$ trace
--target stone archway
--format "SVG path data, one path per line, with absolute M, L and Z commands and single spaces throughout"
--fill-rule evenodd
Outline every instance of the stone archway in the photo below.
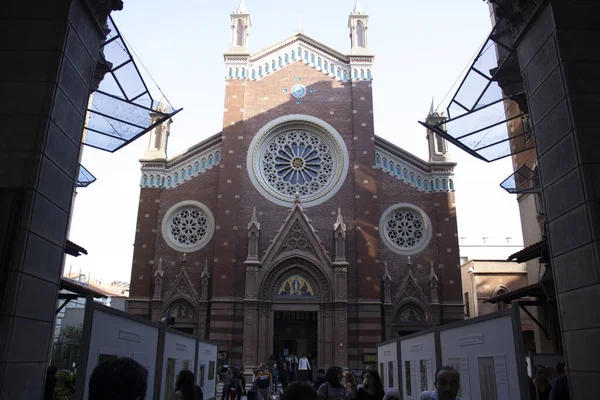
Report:
M 198 312 L 191 302 L 184 298 L 174 298 L 168 305 L 163 308 L 162 315 L 165 317 L 174 317 L 174 323 L 173 328 L 189 334 L 194 335 L 197 333 L 198 323 Z
M 335 288 L 333 280 L 335 276 L 334 269 L 329 266 L 322 267 L 307 258 L 296 255 L 285 259 L 270 267 L 261 267 L 262 271 L 257 267 L 247 267 L 247 280 L 250 273 L 250 281 L 256 280 L 258 288 L 255 301 L 248 299 L 249 290 L 245 302 L 244 352 L 243 361 L 246 366 L 257 365 L 265 361 L 274 353 L 275 316 L 292 312 L 316 315 L 317 337 L 315 343 L 319 368 L 336 364 L 347 367 L 346 345 L 347 341 L 347 307 L 345 303 L 337 310 L 334 304 Z M 334 342 L 341 342 L 341 346 L 333 346 Z
M 394 328 L 395 336 L 402 336 L 410 334 L 429 327 L 431 326 L 431 316 L 426 306 L 416 299 L 408 299 L 397 305 L 394 315 Z

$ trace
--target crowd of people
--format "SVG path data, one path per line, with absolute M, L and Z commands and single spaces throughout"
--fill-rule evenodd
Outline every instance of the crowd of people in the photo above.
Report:
M 390 388 L 385 391 L 378 371 L 374 368 L 366 369 L 362 375 L 362 382 L 358 385 L 354 374 L 346 372 L 339 366 L 328 367 L 327 371 L 319 370 L 314 381 L 307 379 L 295 379 L 289 363 L 283 363 L 280 369 L 276 368 L 277 373 L 272 373 L 267 364 L 263 364 L 255 371 L 251 389 L 247 391 L 243 367 L 227 368 L 223 378 L 223 391 L 222 400 L 240 400 L 245 396 L 249 400 L 400 400 L 401 394 L 397 388 Z M 146 395 L 148 374 L 147 369 L 131 358 L 119 358 L 99 364 L 92 373 L 89 384 L 89 400 L 144 400 Z M 530 400 L 570 400 L 564 362 L 557 365 L 558 376 L 550 383 L 546 377 L 546 368 L 540 365 L 536 367 L 534 377 L 530 381 Z M 453 367 L 445 366 L 436 371 L 434 383 L 436 389 L 421 393 L 420 400 L 459 400 L 460 378 L 459 374 Z M 195 382 L 194 373 L 183 369 L 178 375 L 172 400 L 203 400 L 203 392 Z M 281 383 L 281 390 L 277 383 Z

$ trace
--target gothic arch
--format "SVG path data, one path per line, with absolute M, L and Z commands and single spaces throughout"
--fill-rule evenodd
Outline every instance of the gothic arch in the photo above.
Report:
M 168 317 L 172 315 L 166 315 L 170 312 L 173 312 L 172 308 L 174 307 L 185 306 L 189 307 L 189 311 L 191 312 L 191 316 L 186 318 L 191 322 L 196 322 L 198 319 L 198 310 L 193 300 L 190 296 L 184 295 L 178 295 L 173 297 L 166 303 L 163 306 L 161 312 L 161 316 Z M 185 317 L 176 317 L 177 318 L 183 318 Z
M 416 298 L 406 298 L 394 306 L 393 320 L 396 326 L 423 326 L 430 325 L 432 318 L 428 307 L 420 300 Z
M 499 285 L 493 290 L 492 297 L 495 297 L 501 294 L 509 293 L 510 291 L 508 288 L 503 285 Z

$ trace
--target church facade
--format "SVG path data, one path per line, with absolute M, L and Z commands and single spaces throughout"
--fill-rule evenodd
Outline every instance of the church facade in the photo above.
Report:
M 426 131 L 429 160 L 422 160 L 377 136 L 374 129 L 372 91 L 374 57 L 368 50 L 368 14 L 356 4 L 348 19 L 352 49 L 345 55 L 300 32 L 254 54 L 247 51 L 251 16 L 243 3 L 231 15 L 231 46 L 224 56 L 226 89 L 222 131 L 177 155 L 166 156 L 171 120 L 151 131 L 148 148 L 141 162 L 141 187 L 128 311 L 155 321 L 174 316 L 177 329 L 217 342 L 228 361 L 250 367 L 266 361 L 273 352 L 310 355 L 319 368 L 335 364 L 354 370 L 374 362 L 377 342 L 432 326 L 464 319 L 453 182 L 454 163 L 449 160 L 446 141 Z M 444 118 L 431 110 L 428 119 Z

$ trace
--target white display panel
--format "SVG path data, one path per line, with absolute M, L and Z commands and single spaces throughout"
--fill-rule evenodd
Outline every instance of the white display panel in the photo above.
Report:
M 472 400 L 516 400 L 521 398 L 517 362 L 517 350 L 515 343 L 513 320 L 509 312 L 501 312 L 470 321 L 452 325 L 447 328 L 442 327 L 439 331 L 442 361 L 444 365 L 452 365 L 459 371 L 461 378 L 461 393 L 460 397 Z M 524 368 L 525 359 L 518 361 L 522 363 Z
M 153 395 L 159 331 L 157 326 L 137 321 L 126 314 L 115 311 L 108 311 L 106 307 L 94 305 L 93 310 L 93 315 L 89 332 L 89 347 L 85 372 L 84 398 L 88 399 L 88 390 L 89 380 L 94 369 L 100 362 L 119 357 L 131 357 L 148 369 L 147 399 L 154 399 Z
M 391 387 L 398 388 L 399 386 L 398 352 L 397 340 L 394 340 L 383 343 L 377 345 L 377 351 L 378 369 L 384 384 L 386 390 Z
M 197 372 L 196 374 L 197 384 L 202 388 L 205 400 L 215 399 L 216 395 L 216 376 L 217 354 L 217 345 L 213 343 L 202 341 L 198 341 L 197 364 Z
M 422 392 L 434 389 L 434 375 L 436 368 L 436 339 L 434 330 L 419 335 L 415 334 L 404 338 L 399 338 L 400 347 L 402 391 L 406 400 L 419 399 Z
M 165 332 L 163 355 L 160 399 L 165 400 L 169 400 L 172 396 L 174 392 L 176 382 L 179 372 L 186 369 L 194 372 L 195 361 L 196 357 L 196 340 L 188 336 L 181 335 L 171 331 Z

